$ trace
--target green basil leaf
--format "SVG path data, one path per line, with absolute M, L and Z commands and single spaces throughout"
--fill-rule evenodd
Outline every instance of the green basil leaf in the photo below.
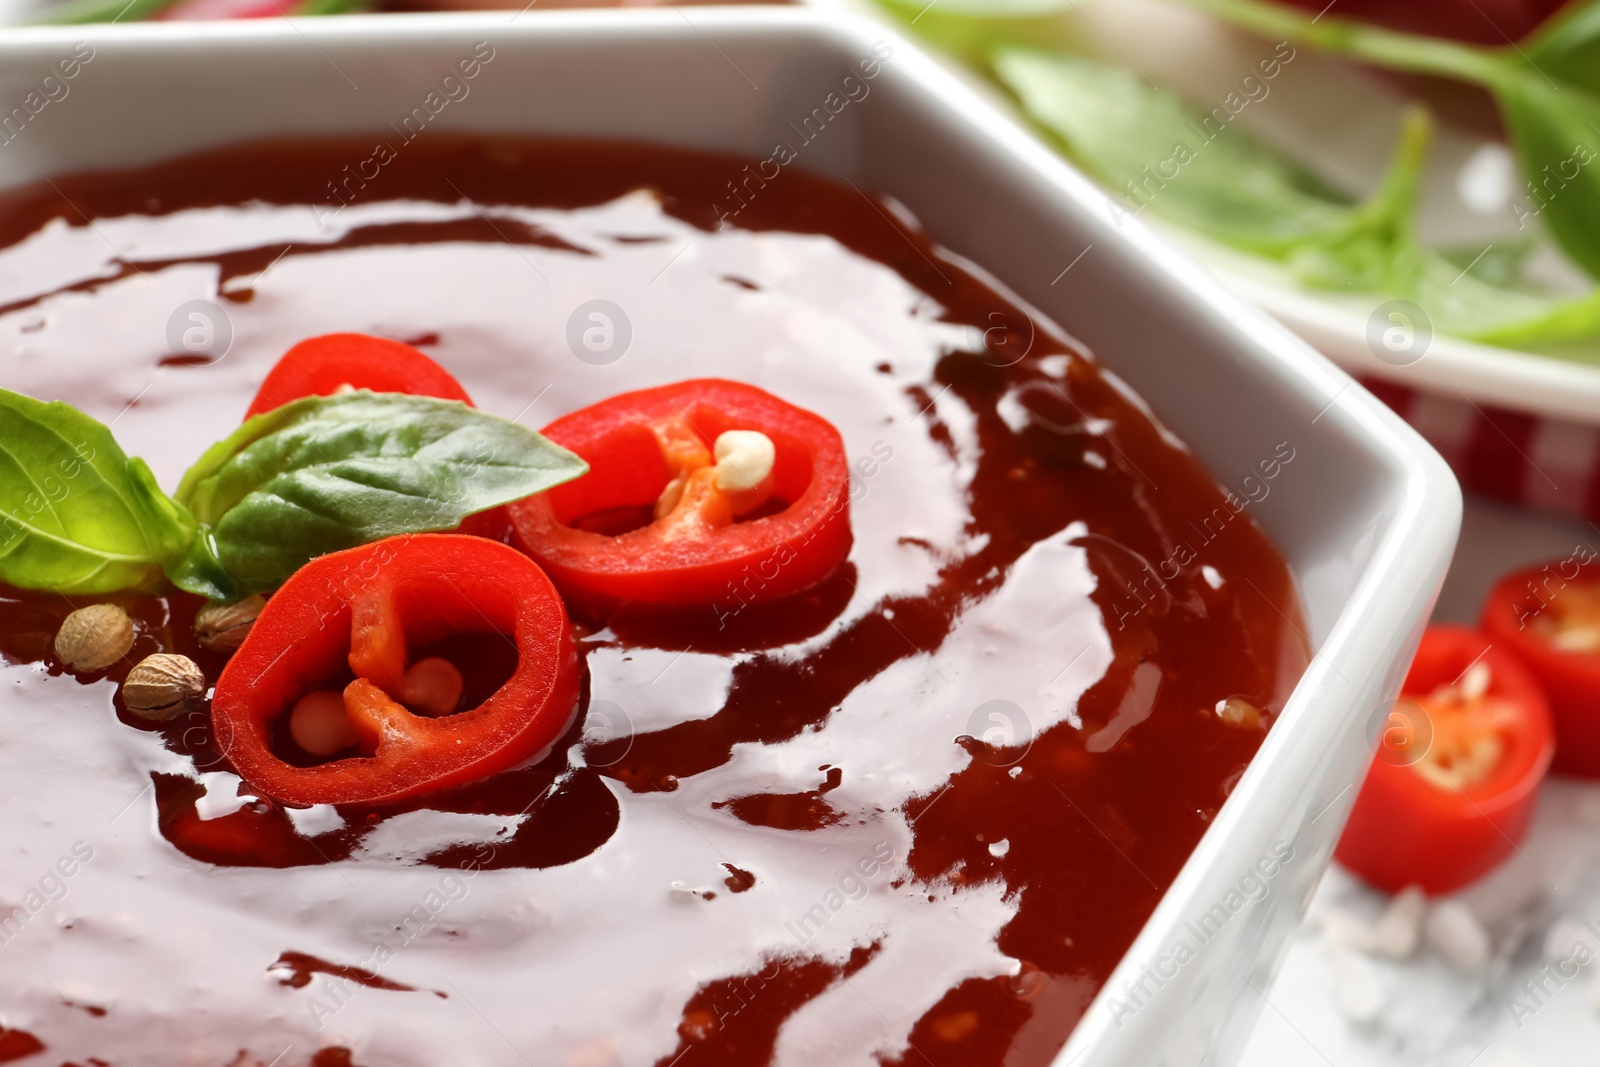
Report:
M 1416 235 L 1413 220 L 1432 123 L 1419 108 L 1407 117 L 1395 156 L 1380 189 L 1354 213 L 1349 227 L 1292 252 L 1284 261 L 1288 271 L 1305 284 L 1330 289 L 1356 289 L 1410 300 L 1424 309 L 1435 327 L 1464 338 L 1504 345 L 1541 348 L 1600 336 L 1600 290 L 1572 299 L 1529 291 L 1515 284 L 1517 267 L 1530 245 L 1510 241 L 1496 264 L 1492 245 L 1458 261 L 1422 245 Z M 1499 270 L 1507 284 L 1495 284 L 1485 276 Z M 1567 358 L 1585 358 L 1579 351 L 1561 353 Z
M 426 397 L 358 391 L 336 396 L 304 398 L 252 419 L 209 450 L 184 477 L 176 497 L 204 527 L 185 560 L 168 572 L 175 585 L 221 601 L 275 588 L 307 561 L 320 555 L 399 534 L 453 529 L 468 515 L 517 500 L 580 476 L 588 467 L 581 459 L 527 428 L 456 402 Z
M 58 25 L 143 20 L 152 18 L 163 10 L 174 5 L 178 0 L 65 0 L 65 2 L 53 3 L 35 11 L 28 21 L 40 24 L 54 24 Z
M 1268 33 L 1356 59 L 1395 69 L 1457 78 L 1490 89 L 1499 105 L 1521 168 L 1536 190 L 1529 212 L 1538 215 L 1561 248 L 1589 274 L 1600 279 L 1600 121 L 1600 0 L 1573 5 L 1531 37 L 1526 45 L 1488 49 L 1435 38 L 1394 32 L 1332 15 L 1325 18 L 1259 0 L 1183 0 L 1187 3 L 1252 31 Z
M 1527 212 L 1536 213 L 1560 247 L 1591 275 L 1600 278 L 1600 98 L 1576 87 L 1556 88 L 1532 70 L 1502 81 L 1496 94 L 1522 169 L 1538 191 L 1520 200 Z
M 1128 72 L 1084 58 L 1002 48 L 993 64 L 1000 80 L 1017 94 L 1028 114 L 1062 140 L 1068 154 L 1113 190 L 1122 187 L 1132 211 L 1139 205 L 1221 242 L 1278 261 L 1294 279 L 1311 287 L 1408 299 L 1422 307 L 1437 330 L 1496 344 L 1545 347 L 1600 336 L 1600 293 L 1569 300 L 1490 284 L 1420 244 L 1412 221 L 1432 127 L 1425 112 L 1415 111 L 1407 118 L 1393 161 L 1378 192 L 1360 205 L 1347 205 L 1319 192 L 1314 181 L 1272 148 L 1229 126 L 1207 142 L 1198 116 L 1177 99 Z M 1173 169 L 1150 180 L 1151 160 L 1174 160 Z M 1599 190 L 1574 210 L 1600 211 Z
M 1075 38 L 1075 27 L 1063 15 L 1077 5 L 1078 0 L 933 0 L 877 0 L 884 10 L 924 40 L 963 58 L 980 61 L 995 47 L 1005 44 L 1025 45 L 1040 48 L 1069 46 Z
M 53 590 L 66 595 L 97 594 L 152 585 L 159 580 L 163 562 L 181 552 L 194 536 L 194 522 L 162 492 L 145 463 L 126 457 L 105 425 L 64 403 L 47 403 L 0 388 L 0 579 L 16 587 Z
M 1572 299 L 1529 291 L 1516 285 L 1516 267 L 1531 246 L 1509 241 L 1499 263 L 1484 268 L 1493 258 L 1493 246 L 1457 260 L 1423 246 L 1416 236 L 1413 219 L 1432 125 L 1425 112 L 1416 108 L 1408 117 L 1394 158 L 1380 190 L 1357 211 L 1348 230 L 1328 236 L 1318 247 L 1298 249 L 1284 263 L 1301 282 L 1330 289 L 1355 288 L 1377 293 L 1384 299 L 1400 296 L 1421 306 L 1436 327 L 1461 337 L 1503 345 L 1542 347 L 1600 336 L 1600 290 Z M 1499 270 L 1507 284 L 1495 284 L 1485 276 Z M 1566 352 L 1566 358 L 1583 358 L 1579 352 Z
M 1561 298 L 1488 284 L 1435 253 L 1420 249 L 1415 253 L 1414 268 L 1409 277 L 1397 277 L 1383 295 L 1405 297 L 1423 308 L 1436 328 L 1466 339 L 1517 347 L 1541 347 L 1600 336 L 1600 291 L 1576 298 Z
M 1524 275 L 1528 260 L 1538 247 L 1530 234 L 1515 237 L 1503 238 L 1488 246 L 1470 245 L 1457 245 L 1439 249 L 1440 254 L 1460 271 L 1490 285 L 1508 289 L 1520 289 L 1524 283 Z
M 1539 29 L 1521 47 L 1520 52 L 1532 66 L 1556 81 L 1574 84 L 1600 96 L 1600 0 L 1590 0 L 1585 3 L 1572 3 Z
M 1426 109 L 1412 108 L 1403 121 L 1398 145 L 1378 190 L 1341 224 L 1315 241 L 1309 236 L 1285 258 L 1290 271 L 1305 283 L 1332 289 L 1344 288 L 1367 291 L 1408 290 L 1427 270 L 1431 257 L 1415 238 L 1413 220 L 1434 124 Z
M 1489 86 L 1508 67 L 1518 62 L 1519 53 L 1510 48 L 1489 48 L 1437 37 L 1400 32 L 1322 11 L 1313 16 L 1309 10 L 1266 0 L 1175 0 L 1180 3 L 1208 13 L 1270 40 L 1287 40 L 1392 69 L 1452 78 Z
M 997 53 L 993 66 L 1000 81 L 1016 95 L 1027 115 L 1058 139 L 1069 156 L 1111 190 L 1132 214 L 1146 209 L 1236 247 L 1277 258 L 1320 236 L 1349 227 L 1353 210 L 1309 173 L 1235 126 L 1225 107 L 1214 113 L 1191 112 L 1180 100 L 1146 83 L 1134 73 L 1082 57 L 1006 47 Z
M 888 5 L 925 13 L 930 17 L 935 11 L 975 19 L 997 20 L 1061 14 L 1078 6 L 1081 0 L 936 0 L 935 4 L 924 0 L 887 0 Z
M 1444 281 L 1444 270 L 1433 276 L 1432 292 L 1446 291 L 1446 299 L 1437 304 L 1446 310 L 1444 321 L 1463 337 L 1494 345 L 1537 350 L 1545 354 L 1591 364 L 1597 361 L 1593 344 L 1567 349 L 1559 347 L 1570 342 L 1592 341 L 1600 335 L 1600 289 L 1586 296 L 1560 300 L 1526 294 L 1485 284 L 1469 276 L 1454 284 Z M 1430 299 L 1429 290 L 1423 290 L 1418 303 Z M 1448 301 L 1453 299 L 1457 303 L 1453 309 Z

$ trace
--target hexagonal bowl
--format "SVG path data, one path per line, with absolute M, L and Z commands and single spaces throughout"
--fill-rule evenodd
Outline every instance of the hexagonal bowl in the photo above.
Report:
M 1134 389 L 1225 486 L 1241 481 L 1282 442 L 1296 450 L 1293 471 L 1250 507 L 1297 575 L 1315 657 L 1256 757 L 1057 1060 L 1060 1066 L 1228 1064 L 1242 1045 L 1264 990 L 1328 858 L 1369 756 L 1366 721 L 1395 694 L 1456 540 L 1461 497 L 1443 461 L 1416 435 L 1339 370 L 1133 221 L 1117 218 L 1091 183 L 906 42 L 876 24 L 799 9 L 711 9 L 376 17 L 224 24 L 116 25 L 11 31 L 0 45 L 0 99 L 22 99 L 39 73 L 79 40 L 96 50 L 93 69 L 44 120 L 26 123 L 0 154 L 0 186 L 82 169 L 120 168 L 255 137 L 384 131 L 420 99 L 431 77 L 485 39 L 505 58 L 473 89 L 475 104 L 437 116 L 441 129 L 613 137 L 768 158 L 775 145 L 804 138 L 797 166 L 891 196 L 947 248 L 975 263 L 1078 338 Z M 814 113 L 876 43 L 893 51 L 867 96 L 829 118 L 825 133 L 809 139 L 792 124 Z M 1255 873 L 1273 855 L 1280 860 L 1270 881 Z

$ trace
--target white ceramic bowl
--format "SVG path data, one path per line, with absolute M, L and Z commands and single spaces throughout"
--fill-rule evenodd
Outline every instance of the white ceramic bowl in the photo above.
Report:
M 473 106 L 449 109 L 436 121 L 452 130 L 564 133 L 668 143 L 765 157 L 877 42 L 890 37 L 894 53 L 866 100 L 848 107 L 801 156 L 799 166 L 894 196 L 944 245 L 975 262 L 1084 342 L 1190 445 L 1220 483 L 1238 491 L 1259 462 L 1287 442 L 1297 457 L 1250 512 L 1286 555 L 1300 583 L 1316 657 L 1254 761 L 1060 1057 L 1063 1066 L 1230 1063 L 1248 1032 L 1267 982 L 1326 862 L 1367 760 L 1366 722 L 1394 695 L 1456 539 L 1461 500 L 1450 472 L 1422 440 L 1332 365 L 1137 225 L 1112 223 L 1104 197 L 1049 150 L 882 26 L 796 9 L 694 9 L 337 19 L 247 24 L 112 26 L 11 31 L 0 45 L 0 100 L 22 99 L 38 76 L 81 39 L 96 49 L 92 67 L 0 154 L 0 186 L 81 169 L 129 166 L 219 144 L 275 135 L 378 131 L 409 109 L 472 42 L 489 39 L 499 55 L 494 76 L 475 85 Z

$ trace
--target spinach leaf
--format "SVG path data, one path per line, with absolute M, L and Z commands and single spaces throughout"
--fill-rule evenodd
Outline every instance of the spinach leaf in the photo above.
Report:
M 0 579 L 20 588 L 53 590 L 65 595 L 96 594 L 152 585 L 159 580 L 163 563 L 183 551 L 195 534 L 193 521 L 161 491 L 144 461 L 127 458 L 105 425 L 64 403 L 47 403 L 0 388 Z
M 426 397 L 358 391 L 335 396 L 304 398 L 249 420 L 232 435 L 209 449 L 183 479 L 176 497 L 202 525 L 202 535 L 168 576 L 180 587 L 221 601 L 275 588 L 305 562 L 317 556 L 397 534 L 452 529 L 467 515 L 505 504 L 580 476 L 588 467 L 581 459 L 532 431 L 456 402 Z

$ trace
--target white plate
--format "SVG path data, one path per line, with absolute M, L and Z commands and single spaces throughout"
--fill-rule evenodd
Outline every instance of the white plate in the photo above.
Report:
M 1402 368 L 1378 359 L 1367 341 L 1370 315 L 1386 296 L 1348 295 L 1299 288 L 1266 263 L 1144 215 L 1155 228 L 1218 274 L 1231 289 L 1265 309 L 1349 372 L 1401 382 L 1420 389 L 1580 423 L 1600 422 L 1600 339 L 1572 347 L 1593 357 L 1593 364 L 1478 344 L 1436 333 L 1423 359 Z M 1302 47 L 1269 86 L 1268 96 L 1244 108 L 1236 122 L 1288 150 L 1332 183 L 1357 196 L 1374 189 L 1389 158 L 1408 98 L 1399 84 Z M 1266 53 L 1260 40 L 1164 0 L 1087 0 L 1063 18 L 1074 25 L 1082 46 L 1109 62 L 1133 66 L 1161 85 L 1196 101 L 1221 101 Z M 1519 231 L 1510 203 L 1523 183 L 1503 145 L 1480 134 L 1441 122 L 1422 189 L 1421 230 L 1432 245 L 1481 248 L 1516 236 Z M 1564 290 L 1583 291 L 1595 285 L 1550 247 L 1540 247 L 1529 264 L 1532 274 Z M 869 0 L 809 0 L 815 6 L 881 14 Z M 1016 108 L 985 87 L 984 94 L 1015 115 Z

